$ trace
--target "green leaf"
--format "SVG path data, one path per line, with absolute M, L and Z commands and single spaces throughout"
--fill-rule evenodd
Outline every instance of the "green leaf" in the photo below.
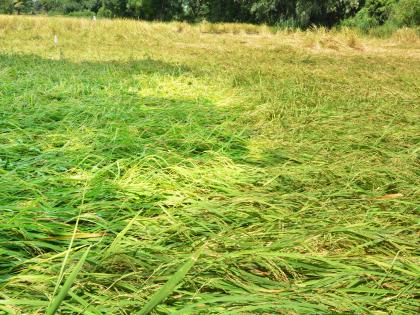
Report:
M 86 259 L 90 249 L 89 247 L 68 277 L 58 293 L 53 299 L 49 305 L 47 311 L 46 310 L 46 315 L 51 315 L 55 314 L 61 304 L 67 295 L 71 287 L 82 267 Z
M 170 277 L 168 281 L 152 296 L 146 304 L 140 311 L 137 315 L 145 315 L 149 313 L 155 307 L 160 303 L 166 299 L 175 289 L 178 284 L 186 275 L 195 263 L 200 255 L 200 250 L 199 250 L 189 258 L 187 262 L 174 274 Z

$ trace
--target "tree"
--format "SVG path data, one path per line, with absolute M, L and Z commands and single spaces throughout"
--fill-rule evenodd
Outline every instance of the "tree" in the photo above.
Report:
M 149 20 L 179 20 L 183 13 L 182 1 L 178 0 L 127 0 L 127 15 L 138 18 Z
M 64 14 L 72 14 L 76 11 L 84 11 L 97 12 L 99 16 L 112 17 L 127 17 L 151 20 L 187 20 L 193 22 L 204 20 L 212 22 L 234 22 L 265 23 L 271 25 L 288 25 L 306 28 L 313 25 L 333 26 L 350 17 L 355 19 L 368 21 L 368 24 L 373 26 L 382 24 L 392 19 L 399 25 L 418 25 L 420 18 L 419 0 L 277 0 L 0 0 L 0 12 L 7 13 L 27 13 L 33 11 L 56 12 Z
M 296 3 L 296 17 L 300 26 L 305 27 L 312 25 L 319 25 L 332 26 L 341 20 L 355 14 L 360 9 L 365 2 L 361 0 L 328 0 L 324 1 L 306 0 L 298 0 Z
M 13 13 L 13 6 L 14 0 L 2 0 L 4 1 L 0 1 L 0 13 L 11 14 Z
M 395 3 L 396 5 L 396 0 L 367 0 L 366 7 L 368 13 L 370 17 L 377 21 L 380 24 L 384 24 L 389 18 L 393 10 Z
M 42 10 L 48 12 L 57 12 L 67 14 L 78 11 L 90 11 L 97 12 L 99 9 L 101 4 L 101 0 L 37 0 L 38 6 Z
M 102 4 L 101 11 L 103 11 L 110 12 L 112 17 L 119 17 L 126 16 L 127 12 L 127 0 L 102 0 Z
M 400 0 L 397 5 L 395 5 L 393 12 L 391 16 L 393 22 L 399 26 L 413 26 L 420 25 L 420 0 Z
M 0 3 L 0 12 L 11 14 L 15 13 L 19 14 L 32 12 L 34 8 L 34 2 L 31 0 L 2 0 Z

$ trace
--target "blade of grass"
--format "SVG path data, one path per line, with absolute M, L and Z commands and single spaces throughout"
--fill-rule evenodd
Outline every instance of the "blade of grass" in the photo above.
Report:
M 105 259 L 111 255 L 114 252 L 117 245 L 125 235 L 130 229 L 133 224 L 139 215 L 140 214 L 138 214 L 133 217 L 123 230 L 119 233 L 118 234 L 114 240 L 105 252 L 104 255 L 104 259 Z
M 141 315 L 145 315 L 149 313 L 160 303 L 166 299 L 175 289 L 180 282 L 186 275 L 193 266 L 198 259 L 200 254 L 201 250 L 199 250 L 190 257 L 187 261 L 176 273 L 172 275 L 166 283 L 153 295 L 142 309 L 136 314 Z
M 59 276 L 55 287 L 54 290 L 53 296 L 55 296 L 64 276 L 64 270 L 72 248 L 73 246 L 74 241 L 76 237 L 80 219 L 82 209 L 80 206 L 76 221 L 70 241 L 68 248 L 68 250 L 65 255 L 63 262 L 61 266 Z M 83 189 L 81 204 L 81 207 L 84 203 L 85 195 L 86 194 L 87 182 L 85 182 Z
M 83 255 L 73 270 L 70 274 L 58 293 L 52 300 L 48 307 L 47 312 L 46 310 L 46 315 L 51 315 L 55 314 L 58 309 L 60 305 L 63 301 L 71 287 L 82 267 L 85 261 L 90 250 L 90 248 L 88 248 Z
M 77 239 L 81 239 L 98 238 L 103 237 L 107 235 L 106 233 L 75 233 L 77 234 L 67 235 L 62 235 L 53 237 L 43 238 L 39 240 L 58 240 Z

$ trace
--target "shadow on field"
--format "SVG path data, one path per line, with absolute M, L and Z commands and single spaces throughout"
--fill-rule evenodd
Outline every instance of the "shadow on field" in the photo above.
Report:
M 216 151 L 235 159 L 246 153 L 245 138 L 226 126 L 229 125 L 229 115 L 215 107 L 211 100 L 194 95 L 194 84 L 186 88 L 192 90 L 190 94 L 183 98 L 171 97 L 171 92 L 162 92 L 162 81 L 169 81 L 181 77 L 185 78 L 186 85 L 191 84 L 188 78 L 196 78 L 188 67 L 150 59 L 127 62 L 111 62 L 97 63 L 91 62 L 75 63 L 67 61 L 48 60 L 32 55 L 4 55 L 0 56 L 0 88 L 2 92 L 0 96 L 1 116 L 0 129 L 12 137 L 17 136 L 16 129 L 25 129 L 27 135 L 31 134 L 30 143 L 22 139 L 22 147 L 19 152 L 1 152 L 1 158 L 6 161 L 8 170 L 19 166 L 20 161 L 34 158 L 43 152 L 44 140 L 50 137 L 61 138 L 57 143 L 48 143 L 55 149 L 59 149 L 65 145 L 69 151 L 71 142 L 78 141 L 77 155 L 92 153 L 103 155 L 108 159 L 114 160 L 148 154 L 158 154 L 170 151 L 174 153 L 166 156 L 192 157 L 211 151 Z M 62 168 L 66 169 L 70 166 L 67 158 Z
M 170 93 L 163 93 L 160 84 L 163 80 L 185 77 L 188 86 L 188 78 L 193 75 L 188 68 L 150 59 L 124 63 L 111 62 L 103 63 L 74 63 L 67 61 L 46 60 L 36 56 L 0 54 L 0 172 L 0 207 L 8 210 L 2 214 L 2 234 L 0 240 L 10 253 L 0 260 L 0 280 L 5 279 L 26 260 L 43 252 L 60 251 L 59 244 L 68 242 L 67 238 L 54 238 L 55 235 L 68 234 L 78 207 L 85 202 L 96 202 L 102 204 L 96 215 L 103 213 L 103 219 L 116 215 L 115 209 L 121 208 L 121 195 L 112 184 L 113 178 L 124 175 L 119 162 L 129 169 L 148 157 L 161 161 L 151 165 L 150 172 L 156 167 L 213 161 L 214 153 L 239 161 L 246 153 L 246 138 L 232 127 L 231 116 L 226 112 L 216 108 L 211 100 L 196 96 L 191 91 L 191 97 L 170 97 Z M 81 202 L 82 187 L 88 178 L 98 178 L 86 194 Z M 152 205 L 163 196 L 154 195 L 149 201 L 143 200 L 138 206 Z M 87 230 L 91 225 L 93 233 L 100 226 L 84 221 L 83 225 Z M 108 220 L 100 224 L 110 224 Z

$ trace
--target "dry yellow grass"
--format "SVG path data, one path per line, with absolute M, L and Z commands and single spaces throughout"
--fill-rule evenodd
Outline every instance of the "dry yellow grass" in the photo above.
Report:
M 205 49 L 209 52 L 236 50 L 243 47 L 262 51 L 267 50 L 281 50 L 284 46 L 316 53 L 337 53 L 349 55 L 367 54 L 371 53 L 378 54 L 402 55 L 406 53 L 416 58 L 420 56 L 420 42 L 417 32 L 411 29 L 401 29 L 389 39 L 380 39 L 363 36 L 352 30 L 330 31 L 324 28 L 316 28 L 306 31 L 300 31 L 280 30 L 275 32 L 268 27 L 243 24 L 217 24 L 205 23 L 194 25 L 176 22 L 172 23 L 153 23 L 125 20 L 100 20 L 96 22 L 86 19 L 47 17 L 32 17 L 0 16 L 0 37 L 2 43 L 1 51 L 15 51 L 35 53 L 44 57 L 53 57 L 57 55 L 54 51 L 52 39 L 55 33 L 60 39 L 59 47 L 63 50 L 64 57 L 78 60 L 136 58 L 136 54 L 157 54 L 163 57 L 179 58 L 181 54 L 172 54 L 170 50 L 174 47 L 181 51 L 187 51 L 193 47 Z M 120 49 L 124 44 L 124 50 Z

